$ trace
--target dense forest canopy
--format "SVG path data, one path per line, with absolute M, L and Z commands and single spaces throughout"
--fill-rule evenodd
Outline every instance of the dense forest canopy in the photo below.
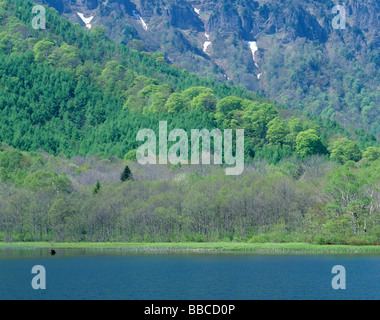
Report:
M 206 165 L 167 166 L 159 165 L 144 165 L 115 158 L 103 159 L 99 156 L 64 158 L 38 152 L 28 153 L 4 146 L 0 153 L 0 238 L 7 241 L 158 241 L 232 241 L 274 242 L 303 241 L 323 244 L 380 244 L 380 160 L 364 159 L 356 165 L 352 160 L 343 165 L 329 161 L 325 157 L 313 155 L 301 161 L 294 157 L 281 161 L 276 167 L 263 160 L 257 160 L 246 167 L 241 176 L 226 176 L 221 167 Z
M 105 35 L 101 27 L 95 27 L 90 32 L 60 17 L 54 9 L 47 9 L 46 30 L 34 30 L 31 26 L 32 2 L 11 0 L 1 2 L 0 65 L 1 74 L 0 83 L 0 141 L 24 150 L 34 150 L 41 149 L 54 154 L 64 153 L 68 156 L 102 153 L 121 157 L 137 147 L 135 139 L 137 131 L 142 128 L 157 130 L 159 119 L 169 119 L 169 130 L 177 127 L 187 130 L 194 128 L 245 128 L 247 157 L 262 155 L 275 161 L 291 154 L 307 155 L 326 152 L 332 140 L 345 137 L 355 140 L 361 148 L 376 145 L 377 141 L 373 135 L 360 131 L 350 134 L 335 122 L 324 122 L 317 118 L 311 119 L 305 114 L 294 114 L 277 104 L 246 90 L 200 78 L 165 63 L 160 55 L 139 52 L 111 42 Z M 308 138 L 318 141 L 308 142 Z

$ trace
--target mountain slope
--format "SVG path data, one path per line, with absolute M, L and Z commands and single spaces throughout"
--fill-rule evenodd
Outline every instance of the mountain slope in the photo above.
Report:
M 106 156 L 116 156 L 121 158 L 138 148 L 136 136 L 139 129 L 150 128 L 157 132 L 159 120 L 168 121 L 168 129 L 181 128 L 188 132 L 192 129 L 217 128 L 245 129 L 245 158 L 264 157 L 273 163 L 289 156 L 301 157 L 320 153 L 325 154 L 334 141 L 343 137 L 355 139 L 362 148 L 377 143 L 375 138 L 365 132 L 350 133 L 335 122 L 313 119 L 300 112 L 294 112 L 244 89 L 214 82 L 167 65 L 160 55 L 139 52 L 112 42 L 105 36 L 103 28 L 95 27 L 88 31 L 69 22 L 52 9 L 47 10 L 47 30 L 34 30 L 30 23 L 32 2 L 18 0 L 1 1 L 0 12 L 1 18 L 0 30 L 0 141 L 22 150 L 35 150 L 42 149 L 52 154 L 64 153 L 67 157 L 100 153 Z
M 378 135 L 380 131 L 379 59 L 379 2 L 371 0 L 348 0 L 341 3 L 346 9 L 346 29 L 334 30 L 331 23 L 336 14 L 332 13 L 334 2 L 317 0 L 258 1 L 242 0 L 237 2 L 208 0 L 169 0 L 151 1 L 131 0 L 87 1 L 43 0 L 53 6 L 67 19 L 85 26 L 77 12 L 83 13 L 85 17 L 93 16 L 92 24 L 105 26 L 109 35 L 115 40 L 137 49 L 164 52 L 167 59 L 178 66 L 219 81 L 229 81 L 237 85 L 242 85 L 250 90 L 263 92 L 267 96 L 296 109 L 302 109 L 314 115 L 320 115 L 325 119 L 335 119 L 347 126 L 367 129 Z

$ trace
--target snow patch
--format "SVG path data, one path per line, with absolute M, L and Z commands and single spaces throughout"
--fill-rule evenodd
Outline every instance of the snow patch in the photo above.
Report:
M 207 55 L 208 53 L 206 52 L 208 48 L 211 44 L 210 38 L 208 33 L 206 32 L 205 31 L 205 36 L 207 40 L 203 44 L 203 50 Z M 195 7 L 193 7 L 194 11 L 199 15 L 200 15 L 200 9 L 199 9 Z
M 255 54 L 258 49 L 257 42 L 255 41 L 245 41 L 245 42 L 250 48 L 255 66 L 258 68 L 257 62 L 256 61 Z
M 203 46 L 203 50 L 206 54 L 207 53 L 206 51 L 209 46 L 211 43 L 211 41 L 209 41 L 210 38 L 208 33 L 206 31 L 205 36 L 207 40 L 207 41 L 204 42 Z
M 133 10 L 133 14 L 136 18 L 136 19 L 140 21 L 145 31 L 148 31 L 148 27 L 144 20 L 142 19 L 140 14 L 137 11 Z
M 92 26 L 90 22 L 91 22 L 94 17 L 95 16 L 88 17 L 90 18 L 85 18 L 83 14 L 79 12 L 77 13 L 78 15 L 85 24 L 88 29 L 91 29 Z
M 257 42 L 255 41 L 245 41 L 245 42 L 249 47 L 251 51 L 254 63 L 257 69 L 259 67 L 257 63 L 255 55 L 258 50 Z M 262 74 L 263 73 L 259 73 L 257 76 L 257 79 L 261 79 L 260 78 Z

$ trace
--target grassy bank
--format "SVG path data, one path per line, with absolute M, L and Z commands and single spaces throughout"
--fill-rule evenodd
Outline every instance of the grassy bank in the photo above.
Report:
M 316 254 L 337 253 L 341 254 L 346 253 L 380 253 L 380 246 L 329 245 L 320 245 L 304 243 L 260 243 L 228 242 L 198 243 L 193 242 L 187 243 L 132 243 L 110 242 L 84 242 L 72 243 L 65 242 L 61 243 L 53 243 L 55 249 L 63 248 L 84 249 L 112 249 L 136 251 L 226 251 L 230 251 L 252 253 L 269 253 L 278 254 L 282 253 L 299 254 Z M 0 248 L 51 248 L 52 244 L 48 242 L 0 242 Z

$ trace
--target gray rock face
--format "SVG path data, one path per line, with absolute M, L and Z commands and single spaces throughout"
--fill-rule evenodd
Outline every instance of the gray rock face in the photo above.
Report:
M 169 4 L 163 15 L 167 20 L 171 26 L 184 30 L 189 30 L 204 31 L 203 23 L 196 14 L 194 10 L 188 3 L 178 1 L 173 3 Z

